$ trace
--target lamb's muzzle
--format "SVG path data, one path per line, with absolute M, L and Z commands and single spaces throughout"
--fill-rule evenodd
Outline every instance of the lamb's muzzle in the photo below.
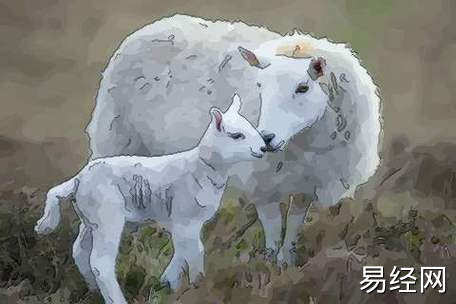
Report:
M 261 153 L 255 152 L 251 149 L 253 148 L 250 148 L 251 152 L 251 155 L 254 157 L 258 158 L 262 158 L 263 156 L 263 154 Z M 266 148 L 267 147 L 262 147 L 259 149 L 263 152 L 265 152 Z

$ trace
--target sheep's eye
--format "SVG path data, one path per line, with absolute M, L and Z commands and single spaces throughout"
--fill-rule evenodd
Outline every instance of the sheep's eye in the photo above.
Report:
M 236 140 L 241 139 L 245 139 L 245 135 L 241 133 L 229 133 L 228 136 Z
M 296 94 L 305 93 L 309 90 L 309 86 L 306 84 L 302 84 L 298 85 L 298 86 L 295 91 Z

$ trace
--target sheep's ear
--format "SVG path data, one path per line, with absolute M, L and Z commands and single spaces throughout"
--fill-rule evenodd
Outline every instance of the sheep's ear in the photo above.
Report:
M 312 80 L 316 81 L 315 80 L 324 75 L 324 73 L 326 66 L 326 62 L 324 58 L 321 57 L 317 58 L 318 59 L 313 58 L 310 63 L 307 71 Z
M 241 104 L 242 106 L 241 100 L 238 94 L 234 94 L 233 99 L 232 97 L 232 102 L 228 110 L 226 110 L 235 113 L 239 113 L 239 112 L 241 108 Z
M 222 131 L 223 115 L 223 114 L 219 108 L 213 107 L 212 109 L 211 107 L 210 113 L 212 118 L 212 122 L 210 123 L 215 123 L 216 129 L 220 132 Z
M 259 59 L 253 52 L 240 46 L 239 45 L 238 50 L 243 58 L 244 59 L 252 66 L 262 69 L 263 69 L 269 66 L 271 64 L 267 62 L 264 59 L 260 60 Z

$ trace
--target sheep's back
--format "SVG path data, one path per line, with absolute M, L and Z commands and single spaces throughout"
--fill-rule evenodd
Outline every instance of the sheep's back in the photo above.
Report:
M 232 95 L 236 92 L 240 95 L 243 103 L 241 112 L 255 124 L 259 114 L 259 89 L 255 81 L 257 69 L 249 66 L 241 57 L 237 50 L 238 46 L 254 49 L 263 42 L 280 36 L 263 28 L 248 26 L 242 23 L 214 22 L 188 16 L 176 15 L 148 25 L 127 37 L 112 57 L 104 72 L 98 93 L 92 119 L 87 129 L 93 158 L 112 155 L 156 155 L 169 154 L 188 149 L 195 146 L 210 121 L 209 110 L 213 105 L 225 110 L 231 102 Z

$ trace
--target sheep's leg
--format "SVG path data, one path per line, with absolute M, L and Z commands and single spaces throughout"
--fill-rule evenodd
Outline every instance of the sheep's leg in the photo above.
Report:
M 285 237 L 283 244 L 277 256 L 278 263 L 281 264 L 285 263 L 288 265 L 296 265 L 297 262 L 296 257 L 296 244 L 298 232 L 300 227 L 303 222 L 305 214 L 289 214 L 287 221 L 287 225 Z
M 105 220 L 92 230 L 93 240 L 93 249 L 90 256 L 90 262 L 97 284 L 106 303 L 117 304 L 127 304 L 116 278 L 115 267 L 122 231 L 126 220 L 122 214 L 115 214 L 112 209 L 108 212 L 109 216 L 103 217 Z
M 97 289 L 97 285 L 96 280 L 91 268 L 90 263 L 90 256 L 92 249 L 92 235 L 90 229 L 82 221 L 79 227 L 79 232 L 78 236 L 75 241 L 73 247 L 73 256 L 75 263 L 88 285 L 89 290 L 93 290 Z
M 276 203 L 264 204 L 257 204 L 256 207 L 259 219 L 263 227 L 265 239 L 265 247 L 267 251 L 267 256 L 270 261 L 275 261 L 276 256 L 280 247 L 281 241 L 281 237 L 282 219 L 280 209 L 280 205 L 277 201 Z
M 283 245 L 279 252 L 277 258 L 279 263 L 283 264 L 284 262 L 288 265 L 295 265 L 299 264 L 297 260 L 296 249 L 296 245 L 298 233 L 303 224 L 308 212 L 312 202 L 303 198 L 296 199 L 291 195 L 290 200 L 289 208 L 287 214 L 286 230 L 285 237 L 283 241 Z

